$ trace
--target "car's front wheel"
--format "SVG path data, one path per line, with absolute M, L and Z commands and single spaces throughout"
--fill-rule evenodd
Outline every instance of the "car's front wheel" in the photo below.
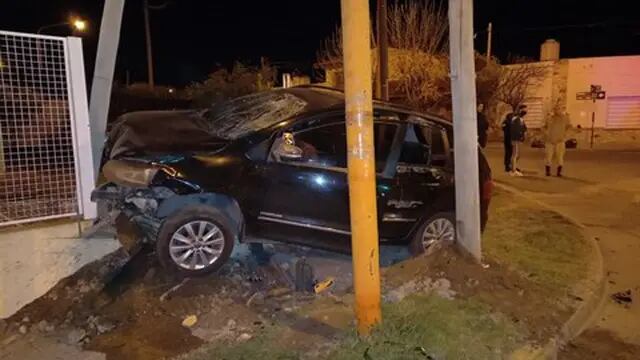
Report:
M 413 255 L 431 254 L 438 249 L 448 246 L 454 243 L 456 238 L 455 215 L 451 213 L 437 213 L 426 221 L 418 230 L 414 236 L 410 244 L 410 250 Z
M 167 269 L 183 276 L 198 276 L 207 274 L 217 270 L 227 261 L 233 249 L 234 243 L 234 236 L 224 217 L 215 209 L 203 206 L 185 209 L 165 220 L 160 230 L 156 247 L 157 255 L 162 266 Z

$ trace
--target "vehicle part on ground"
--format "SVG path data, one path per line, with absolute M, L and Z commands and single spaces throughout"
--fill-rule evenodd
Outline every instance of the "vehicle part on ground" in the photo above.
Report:
M 304 257 L 295 263 L 295 283 L 296 291 L 307 292 L 314 292 L 314 288 L 315 280 L 313 268 L 306 260 Z
M 455 241 L 456 237 L 455 214 L 451 213 L 437 213 L 426 221 L 419 229 L 416 233 L 413 240 L 410 245 L 410 250 L 413 255 L 420 255 L 424 254 L 429 255 L 443 247 L 452 245 Z
M 159 232 L 156 247 L 157 254 L 162 266 L 184 276 L 198 276 L 207 274 L 217 270 L 227 261 L 233 249 L 235 239 L 231 226 L 227 222 L 226 217 L 221 215 L 219 210 L 206 206 L 190 206 L 179 211 L 165 220 Z

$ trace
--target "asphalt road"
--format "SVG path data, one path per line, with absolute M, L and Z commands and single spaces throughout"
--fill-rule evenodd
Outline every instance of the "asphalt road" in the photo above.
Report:
M 525 191 L 586 225 L 588 233 L 597 239 L 602 251 L 608 288 L 608 296 L 618 292 L 631 291 L 632 303 L 621 304 L 609 297 L 589 328 L 560 354 L 560 359 L 640 359 L 640 151 L 608 150 L 569 150 L 566 157 L 563 178 L 544 176 L 544 150 L 527 148 L 523 152 L 520 163 L 525 176 L 520 178 L 510 177 L 503 171 L 502 158 L 503 154 L 500 144 L 491 144 L 486 152 L 493 169 L 495 179 Z

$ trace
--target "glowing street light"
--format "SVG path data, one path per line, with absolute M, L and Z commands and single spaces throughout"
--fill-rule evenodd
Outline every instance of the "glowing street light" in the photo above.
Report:
M 85 20 L 78 18 L 77 18 L 73 20 L 72 24 L 75 29 L 79 31 L 85 31 L 87 27 L 87 23 Z
M 72 18 L 70 21 L 59 23 L 43 26 L 38 29 L 37 32 L 39 34 L 44 30 L 54 28 L 54 27 L 69 26 L 74 30 L 82 32 L 86 30 L 88 26 L 88 24 L 86 20 L 79 18 Z

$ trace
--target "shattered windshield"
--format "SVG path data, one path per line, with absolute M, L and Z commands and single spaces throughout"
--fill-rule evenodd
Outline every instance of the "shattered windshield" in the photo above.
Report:
M 264 92 L 245 96 L 213 105 L 207 116 L 209 132 L 218 137 L 226 139 L 236 139 L 253 132 L 259 131 L 302 112 L 307 102 L 289 93 L 281 92 Z

